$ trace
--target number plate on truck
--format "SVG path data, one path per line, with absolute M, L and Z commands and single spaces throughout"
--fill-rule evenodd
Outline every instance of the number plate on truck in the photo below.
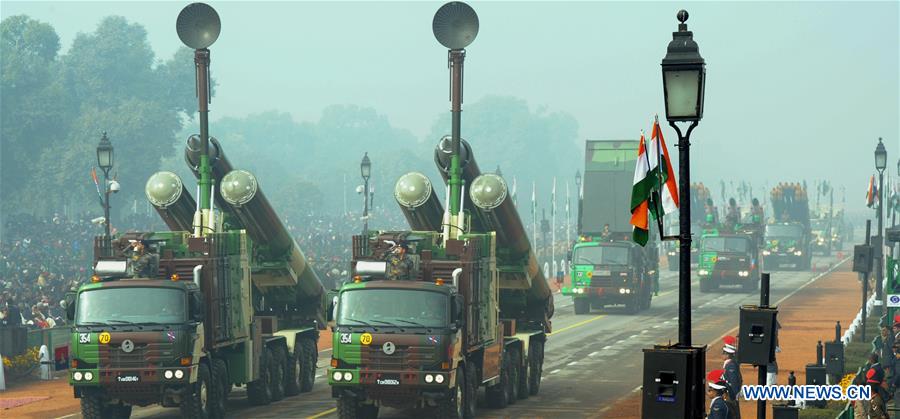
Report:
M 400 379 L 399 375 L 390 374 L 390 375 L 386 374 L 376 379 L 376 384 L 380 385 L 384 385 L 393 386 L 400 385 Z
M 117 382 L 124 383 L 135 383 L 140 381 L 140 377 L 138 373 L 134 373 L 132 374 L 121 374 L 117 376 Z

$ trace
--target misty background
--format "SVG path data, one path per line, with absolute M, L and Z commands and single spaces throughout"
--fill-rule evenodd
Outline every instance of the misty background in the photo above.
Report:
M 895 176 L 900 148 L 900 5 L 896 2 L 639 2 L 471 2 L 481 22 L 478 37 L 467 49 L 462 129 L 483 172 L 500 168 L 508 182 L 516 181 L 521 217 L 528 224 L 532 184 L 536 186 L 539 211 L 549 209 L 552 178 L 557 177 L 557 211 L 562 214 L 567 184 L 575 201 L 574 173 L 583 167 L 585 139 L 637 139 L 642 129 L 649 134 L 654 114 L 664 120 L 660 63 L 677 24 L 675 13 L 682 7 L 690 12 L 689 26 L 708 65 L 705 116 L 691 136 L 692 180 L 705 182 L 719 201 L 719 182 L 749 182 L 758 198 L 779 181 L 830 181 L 852 217 L 875 217 L 864 205 L 866 181 L 874 172 L 873 150 L 882 136 L 888 151 L 888 177 Z M 372 160 L 375 205 L 393 209 L 392 184 L 402 173 L 418 169 L 440 184 L 432 158 L 435 143 L 450 131 L 447 52 L 431 35 L 431 18 L 442 2 L 210 2 L 222 19 L 222 33 L 211 49 L 211 73 L 215 83 L 210 128 L 235 167 L 254 171 L 279 213 L 361 212 L 359 162 L 366 151 Z M 2 2 L 2 44 L 0 209 L 3 214 L 102 213 L 90 174 L 101 132 L 107 131 L 116 153 L 115 173 L 123 190 L 112 198 L 113 225 L 121 212 L 147 211 L 143 184 L 155 170 L 175 170 L 194 191 L 182 153 L 185 137 L 197 131 L 193 53 L 182 46 L 175 32 L 175 19 L 186 2 Z M 677 160 L 676 133 L 663 122 L 673 160 Z

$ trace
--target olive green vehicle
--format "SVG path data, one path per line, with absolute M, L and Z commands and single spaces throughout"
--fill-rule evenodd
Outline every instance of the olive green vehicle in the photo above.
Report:
M 754 291 L 758 289 L 761 271 L 759 254 L 758 241 L 752 236 L 744 234 L 717 234 L 701 235 L 699 246 L 700 256 L 698 271 L 701 292 L 708 292 L 718 288 L 723 285 L 739 285 L 743 290 Z
M 128 418 L 134 406 L 158 405 L 180 408 L 181 416 L 192 418 L 224 418 L 227 397 L 234 385 L 246 386 L 250 403 L 262 405 L 312 389 L 316 368 L 318 332 L 325 324 L 324 290 L 320 281 L 266 199 L 255 176 L 245 170 L 234 170 L 217 141 L 207 135 L 208 66 L 210 33 L 218 34 L 218 15 L 206 4 L 194 3 L 185 8 L 177 24 L 182 41 L 196 49 L 201 134 L 189 137 L 185 153 L 187 163 L 198 179 L 199 203 L 191 196 L 181 179 L 172 172 L 159 172 L 149 177 L 145 193 L 171 231 L 124 234 L 116 239 L 97 237 L 93 280 L 66 296 L 68 318 L 72 323 L 69 378 L 84 418 Z

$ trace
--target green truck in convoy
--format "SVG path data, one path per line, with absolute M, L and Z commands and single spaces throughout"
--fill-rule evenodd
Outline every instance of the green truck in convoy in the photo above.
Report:
M 435 160 L 448 188 L 446 212 L 427 176 L 417 172 L 407 173 L 398 180 L 393 193 L 411 228 L 407 231 L 373 231 L 353 237 L 351 270 L 352 280 L 340 288 L 335 309 L 332 361 L 327 375 L 340 418 L 375 418 L 380 407 L 428 409 L 427 417 L 474 418 L 479 387 L 485 387 L 487 402 L 497 409 L 539 392 L 545 341 L 551 329 L 554 299 L 537 261 L 505 181 L 497 174 L 479 172 L 470 145 L 459 137 L 463 48 L 473 39 L 472 24 L 478 25 L 474 12 L 466 3 L 452 2 L 443 6 L 435 16 L 435 36 L 448 48 L 451 65 L 452 135 L 441 140 L 435 152 Z
M 631 190 L 639 144 L 638 140 L 606 141 L 590 141 L 586 142 L 584 177 L 578 219 L 579 241 L 572 246 L 572 271 L 568 282 L 562 289 L 562 294 L 573 297 L 575 314 L 586 314 L 593 308 L 601 308 L 608 305 L 625 305 L 628 312 L 633 313 L 650 307 L 652 297 L 657 288 L 659 257 L 656 225 L 651 223 L 650 240 L 645 248 L 631 241 L 630 208 Z
M 758 246 L 753 237 L 745 234 L 730 234 L 718 233 L 705 235 L 700 238 L 699 248 L 700 256 L 698 271 L 701 292 L 707 292 L 714 289 L 718 289 L 720 285 L 739 285 L 745 290 L 750 291 L 757 290 L 761 271 L 759 264 Z
M 775 270 L 784 265 L 791 265 L 797 270 L 810 269 L 812 260 L 811 249 L 811 233 L 808 201 L 806 191 L 798 184 L 780 184 L 772 189 L 770 201 L 772 205 L 774 218 L 773 222 L 766 225 L 764 235 L 763 258 L 766 269 Z
M 246 385 L 250 403 L 260 405 L 311 390 L 315 376 L 318 334 L 325 324 L 324 290 L 314 271 L 269 204 L 252 173 L 232 169 L 218 142 L 208 136 L 205 102 L 208 98 L 207 67 L 198 65 L 198 84 L 201 108 L 201 135 L 189 138 L 185 158 L 199 180 L 200 202 L 196 202 L 178 176 L 171 172 L 157 172 L 146 184 L 146 195 L 171 231 L 124 234 L 115 240 L 99 236 L 95 241 L 95 260 L 93 280 L 66 296 L 68 318 L 72 321 L 69 380 L 84 418 L 128 418 L 133 407 L 154 404 L 180 408 L 182 417 L 219 418 L 225 415 L 226 398 L 234 385 Z M 208 5 L 196 3 L 187 6 L 179 18 L 179 36 L 182 26 L 206 32 L 212 21 L 218 28 L 218 17 Z M 208 58 L 210 41 L 197 49 L 198 64 Z M 211 185 L 220 184 L 218 195 Z

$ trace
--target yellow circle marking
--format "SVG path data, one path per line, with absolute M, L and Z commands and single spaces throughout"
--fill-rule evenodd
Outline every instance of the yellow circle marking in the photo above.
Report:
M 372 340 L 372 336 L 371 334 L 367 332 L 368 333 L 363 333 L 360 337 L 360 343 L 364 345 L 368 345 L 371 344 Z
M 99 343 L 103 344 L 107 344 L 109 343 L 111 339 L 111 335 L 107 332 L 102 332 L 98 337 Z

